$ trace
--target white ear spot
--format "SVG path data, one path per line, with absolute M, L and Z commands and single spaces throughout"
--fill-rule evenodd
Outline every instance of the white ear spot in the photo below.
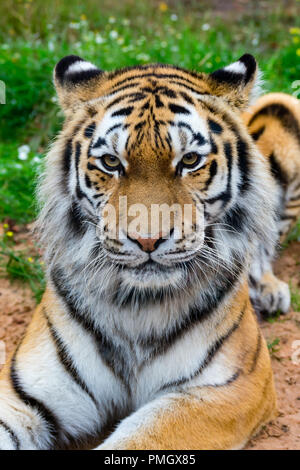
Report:
M 225 67 L 224 68 L 225 71 L 237 74 L 240 74 L 245 75 L 247 71 L 245 64 L 240 61 L 237 61 Z
M 91 63 L 86 61 L 78 61 L 74 63 L 67 69 L 66 74 L 70 74 L 83 72 L 86 71 L 93 70 L 97 69 L 97 67 Z

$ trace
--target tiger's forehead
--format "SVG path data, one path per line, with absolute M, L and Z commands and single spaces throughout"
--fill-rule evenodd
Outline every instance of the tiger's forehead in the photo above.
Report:
M 159 64 L 150 65 L 125 68 L 108 74 L 105 81 L 101 85 L 104 94 L 106 95 L 119 93 L 117 92 L 122 91 L 128 93 L 139 87 L 140 91 L 154 93 L 161 91 L 165 88 L 169 88 L 172 92 L 188 91 L 197 94 L 209 93 L 209 88 L 205 74 L 193 72 L 174 66 Z
M 165 67 L 161 73 L 138 69 L 138 73 L 129 75 L 126 79 L 122 79 L 123 74 L 118 79 L 117 83 L 112 82 L 109 89 L 101 98 L 99 104 L 101 117 L 95 126 L 91 150 L 92 156 L 100 156 L 101 153 L 113 150 L 113 153 L 124 158 L 142 144 L 151 147 L 152 151 L 165 153 L 171 150 L 177 159 L 183 151 L 200 151 L 204 153 L 209 151 L 209 136 L 207 122 L 207 113 L 201 102 L 201 95 L 206 94 L 199 78 L 197 85 L 191 75 L 174 73 L 174 69 Z

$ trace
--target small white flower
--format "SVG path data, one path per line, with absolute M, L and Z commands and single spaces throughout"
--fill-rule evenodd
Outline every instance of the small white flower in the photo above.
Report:
M 50 100 L 52 103 L 57 103 L 58 101 L 58 100 L 57 96 L 52 96 Z
M 70 28 L 73 29 L 78 30 L 80 27 L 80 23 L 71 22 L 69 25 Z
M 110 31 L 109 35 L 111 39 L 117 39 L 118 37 L 118 32 L 114 30 Z
M 172 22 L 173 20 L 174 22 L 178 20 L 178 16 L 175 14 L 171 14 L 170 18 Z
M 209 30 L 210 29 L 210 25 L 208 23 L 204 23 L 202 26 L 202 30 L 205 31 Z
M 125 26 L 129 26 L 130 22 L 130 20 L 126 18 L 125 17 L 122 21 L 122 24 Z
M 34 156 L 36 157 L 33 157 L 32 162 L 36 163 L 40 163 L 41 161 L 41 160 L 38 156 Z
M 13 165 L 15 166 L 14 167 L 18 169 L 22 169 L 22 165 L 18 163 L 17 163 Z
M 252 45 L 255 46 L 257 46 L 259 42 L 259 39 L 256 37 L 254 37 L 252 41 Z
M 146 62 L 150 60 L 150 56 L 149 55 L 144 53 L 139 53 L 141 54 L 138 54 L 136 58 L 140 61 L 144 61 Z
M 95 41 L 97 44 L 101 44 L 106 41 L 105 40 L 100 34 L 99 34 L 98 33 L 95 37 Z
M 21 160 L 27 160 L 28 156 L 28 154 L 30 151 L 30 147 L 27 145 L 23 145 L 18 148 L 18 159 Z
M 114 24 L 116 22 L 116 18 L 111 16 L 111 18 L 110 16 L 108 20 L 110 24 Z
M 48 49 L 49 51 L 53 51 L 55 47 L 53 41 L 48 41 Z

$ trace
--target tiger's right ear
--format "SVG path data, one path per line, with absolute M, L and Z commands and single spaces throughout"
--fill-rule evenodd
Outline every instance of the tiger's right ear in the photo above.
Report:
M 69 55 L 60 60 L 57 64 L 54 70 L 54 82 L 61 106 L 66 111 L 71 110 L 78 104 L 90 100 L 99 96 L 99 91 L 100 85 L 105 74 L 105 72 L 101 70 L 91 63 L 75 55 Z

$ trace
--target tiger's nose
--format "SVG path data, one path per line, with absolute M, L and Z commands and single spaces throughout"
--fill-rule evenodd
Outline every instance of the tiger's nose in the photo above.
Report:
M 144 252 L 152 253 L 165 239 L 163 238 L 161 233 L 160 233 L 155 237 L 141 237 L 137 236 L 135 237 L 129 237 L 132 241 L 136 242 Z

